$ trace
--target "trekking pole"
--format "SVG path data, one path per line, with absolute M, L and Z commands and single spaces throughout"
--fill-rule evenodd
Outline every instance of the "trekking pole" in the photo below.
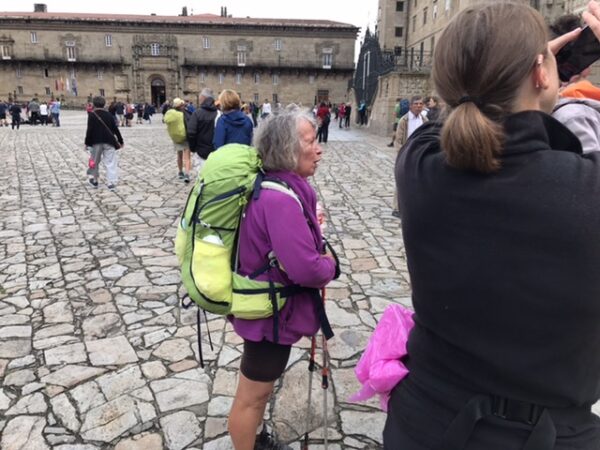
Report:
M 328 416 L 327 393 L 329 385 L 329 368 L 328 359 L 327 340 L 324 333 L 322 333 L 322 352 L 323 356 L 322 375 L 322 387 L 324 396 L 323 399 L 323 408 L 324 420 L 323 424 L 324 448 L 326 450 L 328 449 Z M 326 291 L 323 287 L 322 292 L 323 303 L 325 301 L 325 297 Z
M 310 424 L 311 405 L 312 395 L 312 387 L 315 369 L 315 363 L 316 341 L 316 335 L 311 336 L 311 345 L 308 369 L 310 373 L 309 372 L 308 395 L 308 399 L 306 415 L 306 425 L 303 445 L 301 450 L 308 450 L 308 444 Z

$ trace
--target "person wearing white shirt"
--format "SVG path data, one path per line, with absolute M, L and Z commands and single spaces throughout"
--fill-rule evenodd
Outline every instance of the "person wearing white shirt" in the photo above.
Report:
M 413 96 L 410 101 L 409 112 L 400 118 L 396 131 L 395 140 L 399 153 L 400 152 L 405 143 L 415 130 L 428 121 L 426 112 L 424 110 L 424 101 L 422 96 Z M 398 208 L 398 202 L 396 190 L 394 188 L 394 193 L 392 215 L 399 218 L 400 216 L 400 212 Z
M 40 108 L 40 116 L 41 124 L 45 126 L 47 125 L 48 121 L 48 107 L 47 103 L 43 102 L 39 104 Z
M 271 104 L 269 103 L 268 99 L 265 99 L 265 101 L 262 106 L 261 117 L 261 118 L 265 118 L 269 116 L 271 114 L 272 110 Z

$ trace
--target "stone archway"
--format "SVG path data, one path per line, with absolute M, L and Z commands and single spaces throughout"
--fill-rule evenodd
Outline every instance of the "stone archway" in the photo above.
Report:
M 150 78 L 151 96 L 151 103 L 158 108 L 166 101 L 166 83 L 163 77 L 155 75 Z

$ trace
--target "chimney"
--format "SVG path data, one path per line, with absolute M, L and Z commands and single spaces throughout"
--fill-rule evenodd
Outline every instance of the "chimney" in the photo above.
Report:
M 225 5 L 224 10 L 224 17 L 228 17 L 227 12 L 227 8 Z
M 181 16 L 188 16 L 188 13 L 187 6 L 183 6 L 185 7 L 182 7 L 182 11 Z
M 48 13 L 47 12 L 47 5 L 45 4 L 39 3 L 35 3 L 34 6 L 34 12 Z

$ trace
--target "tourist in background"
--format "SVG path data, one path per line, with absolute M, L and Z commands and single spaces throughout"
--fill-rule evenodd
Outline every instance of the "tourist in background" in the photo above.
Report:
M 48 122 L 48 104 L 44 101 L 39 104 L 40 121 L 43 126 L 47 126 Z
M 16 125 L 17 130 L 19 130 L 21 121 L 21 117 L 22 109 L 20 105 L 16 102 L 11 105 L 9 110 L 11 115 L 11 129 L 14 130 Z
M 317 133 L 318 143 L 327 143 L 328 139 L 328 132 L 331 118 L 331 114 L 330 109 L 325 102 L 321 102 L 316 114 L 318 128 Z
M 236 143 L 250 145 L 252 141 L 253 131 L 253 123 L 241 110 L 241 101 L 239 96 L 234 90 L 226 89 L 219 94 L 219 100 L 223 113 L 217 120 L 213 140 L 213 146 L 215 150 L 227 144 Z
M 338 114 L 339 124 L 339 128 L 341 129 L 345 120 L 345 115 L 346 107 L 345 103 L 341 103 L 339 107 Z
M 190 150 L 198 155 L 201 159 L 206 159 L 214 149 L 213 141 L 215 128 L 215 123 L 217 116 L 217 109 L 215 105 L 213 91 L 209 88 L 203 88 L 200 94 L 199 101 L 199 106 L 192 115 L 187 125 L 188 127 L 187 134 Z
M 178 177 L 186 183 L 190 183 L 191 161 L 190 146 L 187 140 L 187 122 L 190 116 L 186 109 L 184 100 L 176 97 L 173 101 L 173 107 L 166 112 L 163 121 L 166 124 L 168 133 L 172 141 L 177 157 Z
M 3 126 L 8 126 L 7 120 L 6 118 L 9 106 L 7 103 L 0 99 L 0 127 Z
M 104 166 L 106 171 L 107 187 L 110 190 L 115 190 L 118 179 L 118 160 L 117 149 L 124 147 L 124 142 L 113 115 L 104 109 L 106 102 L 104 97 L 98 96 L 93 98 L 94 110 L 88 114 L 87 126 L 85 140 L 85 148 L 93 147 L 92 155 L 94 159 L 94 166 L 90 172 L 89 184 L 94 188 L 98 188 L 99 168 L 101 162 Z
M 33 98 L 29 103 L 27 107 L 27 109 L 29 116 L 29 123 L 32 125 L 36 125 L 40 120 L 40 106 L 39 102 L 37 98 Z
M 399 119 L 395 135 L 395 144 L 398 150 L 398 155 L 402 150 L 402 148 L 406 143 L 409 137 L 422 125 L 428 121 L 427 116 L 424 110 L 423 96 L 416 95 L 411 98 L 410 101 L 409 111 Z M 399 209 L 397 192 L 395 189 L 394 192 L 392 214 L 394 217 L 401 218 L 401 210 Z
M 52 99 L 50 105 L 50 114 L 51 112 L 53 126 L 58 127 L 60 127 L 60 119 L 61 103 L 58 99 Z
M 344 119 L 344 124 L 345 128 L 349 128 L 350 126 L 350 122 L 352 110 L 352 106 L 351 103 L 347 103 L 345 106 Z
M 560 93 L 560 98 L 553 111 L 552 115 L 577 136 L 581 142 L 583 151 L 587 152 L 600 150 L 600 89 L 589 81 L 588 77 L 592 71 L 590 66 L 570 79 L 568 83 L 563 83 Z M 582 21 L 579 15 L 570 14 L 559 17 L 550 27 L 551 37 L 557 37 L 582 26 Z
M 424 101 L 426 108 L 426 112 L 428 121 L 434 121 L 438 120 L 440 113 L 439 101 L 437 97 L 433 96 L 427 96 Z

